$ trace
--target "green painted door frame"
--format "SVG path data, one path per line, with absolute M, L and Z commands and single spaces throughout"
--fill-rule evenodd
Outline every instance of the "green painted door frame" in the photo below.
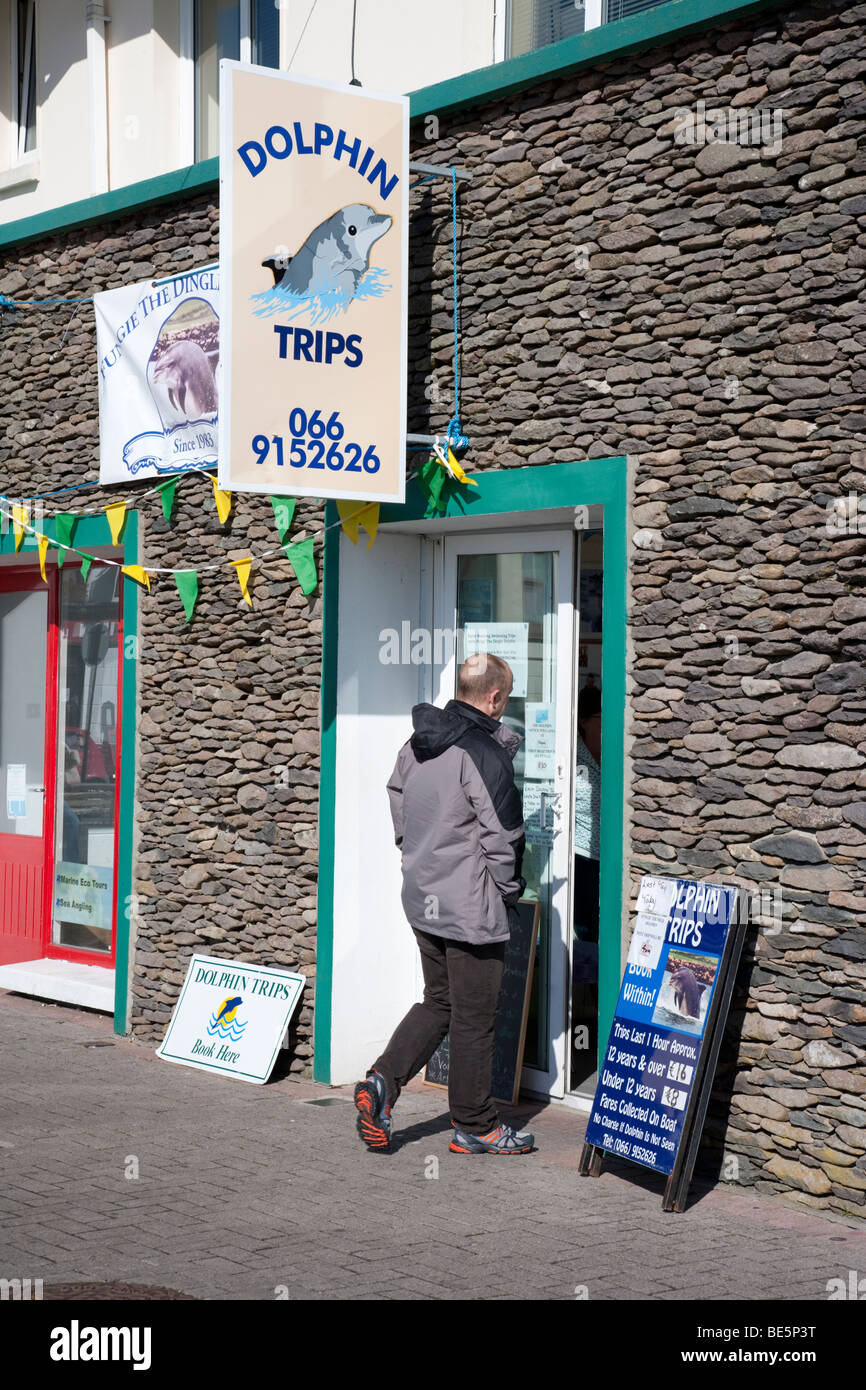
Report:
M 123 579 L 122 603 L 120 796 L 118 826 L 118 871 L 116 889 L 116 938 L 114 1032 L 121 1034 L 127 1033 L 130 947 L 130 923 L 133 913 L 132 872 L 136 735 L 136 694 L 139 615 L 139 586 L 134 580 Z M 112 539 L 107 516 L 79 516 L 73 536 L 74 547 L 87 553 L 96 547 L 112 546 Z M 129 509 L 126 514 L 120 542 L 124 565 L 138 563 L 138 512 Z M 38 565 L 37 543 L 33 534 L 25 532 L 17 555 L 23 564 Z M 12 527 L 7 525 L 0 536 L 0 555 L 16 554 Z M 35 524 L 51 540 L 57 540 L 56 521 L 53 516 L 38 519 Z
M 626 688 L 627 459 L 619 457 L 473 474 L 478 489 L 464 489 L 465 496 L 450 499 L 442 517 L 465 518 L 469 530 L 473 518 L 501 514 L 518 526 L 523 515 L 530 524 L 534 513 L 554 508 L 600 505 L 604 506 L 602 677 L 603 688 L 600 896 L 599 985 L 599 1063 L 611 1025 L 621 979 L 622 894 L 624 835 L 624 748 Z M 327 502 L 323 570 L 323 658 L 321 712 L 321 758 L 317 954 L 314 1041 L 314 1078 L 329 1083 L 332 1018 L 334 843 L 336 764 L 337 658 L 339 608 L 339 527 L 335 503 Z M 413 482 L 408 483 L 406 505 L 382 505 L 379 524 L 422 520 L 427 502 Z

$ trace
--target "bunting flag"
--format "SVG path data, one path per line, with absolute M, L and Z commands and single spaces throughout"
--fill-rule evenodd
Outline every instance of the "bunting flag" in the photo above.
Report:
M 465 473 L 449 445 L 447 448 L 445 456 L 447 466 L 451 472 L 461 483 L 477 487 L 478 485 L 470 476 Z
M 379 503 L 369 503 L 358 501 L 337 500 L 337 508 L 343 530 L 355 545 L 359 535 L 359 527 L 363 527 L 370 538 L 366 549 L 371 549 L 376 537 L 379 518 Z
M 23 504 L 14 504 L 12 509 L 13 513 L 13 528 L 15 548 L 16 552 L 19 550 L 24 534 L 24 526 L 29 520 L 29 510 L 27 506 Z
M 127 575 L 150 590 L 150 577 L 146 570 L 139 565 L 135 564 L 132 564 L 121 567 L 123 573 Z
M 230 561 L 231 565 L 235 567 L 238 579 L 244 599 L 249 606 L 252 606 L 252 602 L 248 588 L 248 582 L 252 561 L 252 557 L 247 557 L 239 560 Z
M 74 514 L 60 513 L 55 517 L 58 546 L 58 566 L 62 567 L 67 554 L 66 547 L 72 545 L 73 537 L 78 518 Z
M 175 477 L 169 480 L 159 488 L 164 518 L 166 522 L 170 522 L 175 498 L 175 493 L 178 479 Z
M 121 501 L 107 506 L 104 510 L 109 522 L 113 544 L 118 546 L 126 515 L 126 501 Z
M 293 520 L 297 502 L 296 498 L 271 494 L 271 500 L 281 544 L 285 545 L 288 534 Z
M 199 587 L 197 571 L 192 570 L 174 572 L 175 583 L 185 611 L 187 622 L 191 621 L 198 595 Z
M 316 589 L 318 583 L 318 579 L 314 556 L 313 539 L 310 538 L 290 544 L 286 548 L 286 552 L 300 586 L 304 594 L 308 595 Z
M 449 476 L 436 456 L 431 456 L 421 467 L 415 475 L 418 484 L 428 503 L 425 515 L 430 516 L 443 509 L 442 494 Z
M 219 490 L 217 478 L 210 474 L 212 480 L 215 502 L 220 522 L 224 523 L 230 514 L 231 508 L 231 492 Z
M 38 548 L 39 560 L 41 575 L 43 581 L 47 582 L 45 566 L 45 560 L 49 543 L 48 537 L 41 533 L 37 532 L 36 536 Z
M 92 562 L 94 557 L 85 554 L 81 554 L 81 578 L 83 582 L 86 582 Z

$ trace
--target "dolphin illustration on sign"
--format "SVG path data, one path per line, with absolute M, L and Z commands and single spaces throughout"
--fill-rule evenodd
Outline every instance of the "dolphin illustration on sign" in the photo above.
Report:
M 346 309 L 356 299 L 375 297 L 388 292 L 390 285 L 382 271 L 369 265 L 372 246 L 390 230 L 394 220 L 388 215 L 376 213 L 369 205 L 349 204 L 330 216 L 313 229 L 293 257 L 277 252 L 260 262 L 273 273 L 274 287 L 251 297 L 262 306 L 254 311 L 260 315 L 269 315 L 288 307 L 298 312 L 309 308 L 313 322 Z

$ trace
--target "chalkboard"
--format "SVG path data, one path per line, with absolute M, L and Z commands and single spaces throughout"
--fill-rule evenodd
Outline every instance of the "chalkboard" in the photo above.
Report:
M 494 1056 L 491 1094 L 494 1098 L 513 1104 L 517 1100 L 521 1075 L 533 968 L 540 915 L 540 904 L 534 900 L 522 900 L 510 914 L 511 936 L 506 945 L 503 975 L 494 1034 Z M 449 1036 L 448 1034 L 428 1062 L 424 1077 L 426 1083 L 447 1088 L 449 1073 Z

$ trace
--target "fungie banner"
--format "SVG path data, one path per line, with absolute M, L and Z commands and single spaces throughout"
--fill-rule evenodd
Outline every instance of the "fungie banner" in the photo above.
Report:
M 586 1142 L 667 1175 L 672 1173 L 705 1036 L 706 1022 L 734 912 L 736 888 L 698 882 L 644 877 L 637 904 L 637 920 L 585 1138 Z
M 94 295 L 99 363 L 100 482 L 111 484 L 216 465 L 218 441 L 219 272 L 217 268 L 185 273 L 165 283 L 146 281 Z
M 225 298 L 221 332 L 222 379 L 218 484 L 221 489 L 373 501 L 405 501 L 408 218 L 408 98 L 323 84 L 224 59 L 221 64 L 220 257 Z

